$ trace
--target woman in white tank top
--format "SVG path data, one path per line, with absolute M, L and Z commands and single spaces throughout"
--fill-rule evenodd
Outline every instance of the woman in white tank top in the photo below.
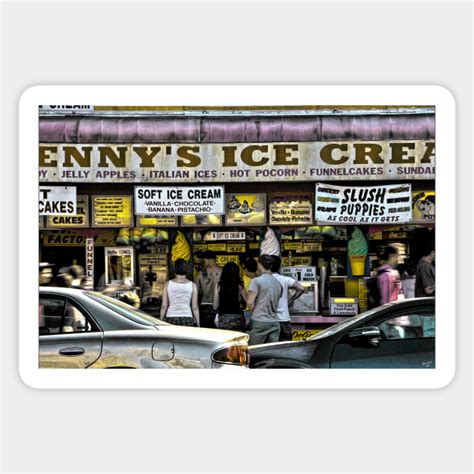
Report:
M 161 319 L 172 324 L 186 326 L 192 326 L 199 325 L 199 318 L 198 295 L 196 284 L 186 278 L 190 268 L 184 259 L 177 259 L 174 265 L 175 278 L 167 282 L 164 287 L 162 303 L 160 315 Z

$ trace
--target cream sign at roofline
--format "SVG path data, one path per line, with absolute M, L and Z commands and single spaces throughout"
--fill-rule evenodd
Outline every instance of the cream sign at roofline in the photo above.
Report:
M 415 140 L 401 141 L 347 141 L 280 143 L 186 144 L 39 144 L 39 182 L 132 182 L 136 183 L 159 182 L 181 183 L 186 182 L 226 182 L 238 180 L 261 182 L 278 179 L 294 181 L 314 181 L 320 179 L 340 180 L 421 179 L 435 179 L 435 141 Z

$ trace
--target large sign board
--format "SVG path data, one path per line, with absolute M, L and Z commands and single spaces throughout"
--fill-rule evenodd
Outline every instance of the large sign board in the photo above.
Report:
M 39 186 L 39 216 L 65 215 L 72 215 L 76 214 L 76 187 L 52 186 Z
M 135 186 L 135 214 L 140 215 L 170 215 L 174 216 L 179 215 L 220 215 L 224 214 L 224 186 L 216 186 L 168 187 L 163 187 Z
M 43 143 L 39 145 L 39 182 L 123 182 L 148 183 L 160 181 L 171 183 L 191 183 L 234 182 L 238 180 L 249 182 L 339 180 L 391 180 L 420 179 L 431 180 L 435 178 L 435 142 L 431 140 L 384 141 L 339 141 L 280 143 L 179 144 L 85 144 Z
M 315 212 L 317 223 L 346 224 L 356 224 L 405 223 L 410 222 L 412 217 L 411 184 L 402 184 L 378 186 L 357 187 L 351 186 L 340 186 L 316 183 Z

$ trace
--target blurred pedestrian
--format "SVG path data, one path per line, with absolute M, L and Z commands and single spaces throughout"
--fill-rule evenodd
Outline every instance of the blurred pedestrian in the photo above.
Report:
M 435 266 L 434 268 L 435 255 L 434 242 L 432 242 L 426 249 L 423 256 L 420 260 L 417 267 L 416 274 L 415 293 L 415 297 L 435 296 Z
M 81 287 L 82 280 L 84 276 L 84 269 L 82 266 L 78 265 L 73 265 L 69 267 L 69 273 L 72 277 L 72 285 L 70 285 L 74 288 L 81 288 L 82 286 Z
M 268 342 L 276 342 L 279 340 L 280 326 L 277 313 L 280 299 L 283 292 L 282 286 L 277 279 L 272 276 L 273 257 L 269 255 L 260 255 L 257 270 L 262 274 L 254 279 L 250 283 L 247 301 L 247 305 L 252 313 L 250 321 L 249 341 L 249 345 L 262 344 Z
M 39 286 L 48 286 L 51 282 L 53 278 L 53 273 L 52 269 L 54 265 L 47 262 L 40 262 L 39 265 Z
M 214 320 L 215 316 L 213 309 L 214 287 L 214 281 L 220 278 L 222 271 L 216 264 L 216 254 L 212 251 L 208 250 L 202 253 L 203 262 L 203 266 L 202 270 L 198 272 L 196 279 L 196 284 L 200 303 L 199 308 L 201 327 L 215 328 Z
M 400 274 L 396 268 L 398 264 L 398 249 L 391 246 L 387 246 L 384 252 L 383 258 L 385 262 L 378 270 L 377 282 L 380 295 L 379 304 L 381 305 L 403 299 L 403 291 L 401 285 Z
M 405 274 L 401 275 L 401 280 L 403 291 L 405 298 L 415 298 L 415 292 L 416 272 L 417 266 L 415 262 L 411 261 L 407 261 L 405 267 Z
M 279 341 L 288 341 L 292 340 L 292 334 L 291 321 L 289 311 L 289 306 L 291 306 L 293 302 L 304 294 L 305 288 L 297 281 L 292 278 L 279 273 L 281 265 L 281 257 L 277 256 L 273 256 L 272 275 L 281 285 L 283 289 L 281 299 L 280 297 L 277 313 L 280 326 L 280 330 Z M 294 290 L 289 297 L 289 289 Z
M 218 317 L 217 328 L 244 332 L 246 324 L 244 314 L 244 310 L 246 306 L 247 293 L 243 285 L 243 281 L 240 277 L 240 270 L 238 265 L 233 262 L 228 262 L 224 266 L 219 280 L 214 279 L 214 299 L 213 306 L 214 310 L 218 312 Z
M 163 295 L 160 318 L 166 322 L 177 325 L 188 326 L 199 326 L 199 316 L 198 293 L 197 287 L 195 283 L 187 279 L 189 271 L 189 264 L 183 259 L 177 259 L 174 265 L 175 278 L 165 283 L 163 291 Z

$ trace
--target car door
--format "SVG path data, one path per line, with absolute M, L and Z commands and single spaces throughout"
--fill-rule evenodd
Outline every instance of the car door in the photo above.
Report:
M 102 350 L 102 344 L 103 334 L 84 309 L 76 302 L 70 299 L 57 296 L 40 296 L 39 305 L 39 368 L 86 368 L 99 358 Z
M 347 335 L 335 344 L 331 359 L 331 368 L 435 368 L 435 315 L 434 308 L 425 310 L 414 310 L 388 315 L 383 319 L 369 324 L 378 328 L 381 336 L 375 344 L 358 344 Z

